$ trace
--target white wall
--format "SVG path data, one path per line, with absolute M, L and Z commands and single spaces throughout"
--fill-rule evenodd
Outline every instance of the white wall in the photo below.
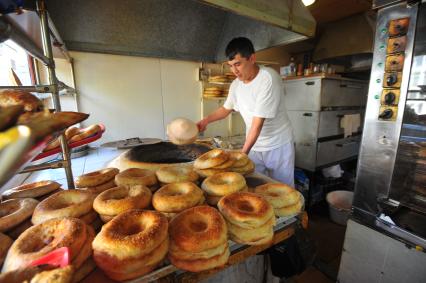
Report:
M 77 52 L 71 52 L 74 62 L 75 77 L 78 95 L 79 111 L 89 113 L 91 117 L 82 124 L 104 123 L 107 129 L 102 142 L 134 137 L 152 137 L 165 138 L 165 127 L 167 123 L 176 117 L 185 117 L 198 122 L 200 115 L 200 102 L 201 88 L 200 84 L 196 79 L 196 73 L 200 63 L 129 56 Z

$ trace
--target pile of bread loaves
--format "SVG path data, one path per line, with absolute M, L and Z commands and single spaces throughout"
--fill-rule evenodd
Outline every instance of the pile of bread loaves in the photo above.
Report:
M 167 262 L 183 270 L 197 272 L 223 266 L 227 263 L 230 255 L 229 241 L 250 245 L 272 245 L 276 216 L 290 216 L 299 213 L 304 203 L 300 193 L 284 184 L 268 183 L 248 191 L 245 176 L 233 169 L 244 167 L 252 163 L 246 154 L 215 149 L 196 159 L 193 165 L 184 166 L 170 165 L 155 171 L 137 168 L 132 168 L 120 171 L 116 168 L 106 168 L 78 176 L 75 181 L 77 190 L 63 190 L 58 183 L 50 181 L 37 182 L 10 189 L 3 193 L 4 201 L 0 203 L 0 266 L 3 262 L 0 282 L 13 282 L 12 276 L 24 276 L 22 281 L 60 275 L 64 282 L 77 282 L 90 273 L 96 266 L 112 279 L 120 281 L 132 279 L 148 273 Z M 32 261 L 63 247 L 68 247 L 70 268 L 59 268 L 46 272 L 43 267 L 28 267 Z M 204 179 L 198 174 L 201 170 L 217 170 Z
M 194 163 L 195 170 L 199 175 L 203 177 L 207 177 L 212 176 L 218 173 L 225 172 L 236 172 L 245 175 L 254 172 L 255 167 L 253 161 L 250 160 L 246 154 L 236 151 L 225 151 L 221 149 L 214 149 L 197 158 Z
M 50 110 L 45 108 L 41 100 L 32 94 L 28 92 L 16 90 L 9 90 L 8 89 L 0 91 L 0 132 L 3 131 L 5 135 L 12 134 L 16 125 L 24 125 L 29 127 L 32 131 L 32 136 L 37 141 L 44 139 L 46 136 L 58 131 L 63 130 L 88 118 L 88 114 L 76 112 L 51 112 Z
M 66 129 L 64 133 L 65 134 L 65 138 L 68 144 L 80 141 L 92 136 L 102 131 L 102 127 L 98 124 L 94 124 L 84 128 L 80 128 L 73 126 Z M 50 142 L 43 151 L 48 151 L 59 147 L 60 145 L 60 140 L 61 139 L 57 138 Z

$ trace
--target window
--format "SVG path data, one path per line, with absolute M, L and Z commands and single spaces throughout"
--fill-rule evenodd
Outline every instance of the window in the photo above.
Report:
M 24 85 L 32 85 L 32 83 L 28 61 L 29 56 L 23 49 L 11 40 L 8 40 L 0 44 L 0 86 L 8 86 L 13 85 L 9 77 L 10 75 L 10 69 L 13 69 L 16 74 L 19 78 L 23 86 Z

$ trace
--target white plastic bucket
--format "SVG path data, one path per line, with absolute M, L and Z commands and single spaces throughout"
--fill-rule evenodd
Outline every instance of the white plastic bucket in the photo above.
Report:
M 353 192 L 349 191 L 334 191 L 327 194 L 326 199 L 329 205 L 329 211 L 331 220 L 338 224 L 342 225 L 346 225 L 347 220 L 350 213 L 353 199 Z

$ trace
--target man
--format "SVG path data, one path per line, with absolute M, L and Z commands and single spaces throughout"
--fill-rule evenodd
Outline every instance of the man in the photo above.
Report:
M 241 152 L 247 153 L 256 166 L 256 170 L 290 186 L 294 186 L 294 147 L 292 129 L 284 104 L 284 90 L 281 78 L 277 72 L 270 68 L 257 65 L 252 42 L 248 38 L 239 37 L 230 41 L 226 48 L 226 54 L 231 71 L 238 77 L 231 84 L 228 97 L 223 106 L 197 123 L 200 132 L 204 131 L 209 123 L 225 118 L 234 110 L 240 112 L 246 125 L 246 139 Z

